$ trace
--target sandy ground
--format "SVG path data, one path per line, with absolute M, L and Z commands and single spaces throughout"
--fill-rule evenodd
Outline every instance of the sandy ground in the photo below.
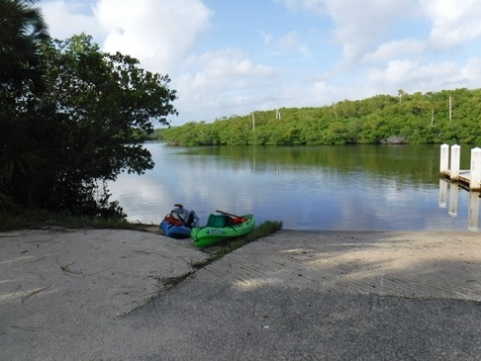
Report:
M 127 313 L 156 296 L 173 280 L 192 271 L 194 265 L 207 260 L 207 255 L 192 246 L 190 240 L 174 240 L 155 233 L 121 230 L 69 230 L 39 231 L 22 231 L 0 234 L 0 305 L 21 305 L 22 311 L 31 310 L 38 313 L 45 314 L 58 302 L 58 308 L 70 312 L 78 310 L 83 313 L 101 313 L 112 317 Z
M 194 267 L 206 260 L 207 254 L 194 247 L 190 239 L 174 240 L 155 233 L 120 230 L 37 230 L 0 233 L 0 360 L 156 360 L 289 359 L 295 360 L 406 359 L 481 360 L 481 234 L 476 232 L 302 232 L 284 230 L 250 244 L 195 272 Z M 383 327 L 397 337 L 386 340 L 386 333 L 373 333 L 373 322 Z M 170 289 L 171 282 L 188 275 L 184 282 Z M 320 328 L 327 318 L 333 322 Z M 246 342 L 252 344 L 249 350 L 243 348 Z M 208 330 L 210 337 L 205 339 L 204 330 Z

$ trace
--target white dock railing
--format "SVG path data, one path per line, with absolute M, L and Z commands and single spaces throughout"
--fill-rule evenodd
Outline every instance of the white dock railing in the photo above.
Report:
M 458 145 L 449 146 L 448 144 L 441 145 L 440 162 L 440 171 L 442 175 L 449 177 L 451 181 L 468 184 L 470 190 L 477 191 L 481 191 L 481 148 L 476 147 L 471 150 L 471 155 L 470 170 L 460 170 L 460 146 Z

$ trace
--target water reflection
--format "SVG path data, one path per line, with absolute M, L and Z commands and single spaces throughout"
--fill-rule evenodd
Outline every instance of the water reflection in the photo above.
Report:
M 446 197 L 447 197 L 448 189 L 448 182 L 442 179 L 440 179 L 439 184 L 439 190 L 440 188 L 439 197 L 439 206 L 442 208 L 446 208 L 447 204 Z
M 446 202 L 448 191 L 449 189 L 449 215 L 453 217 L 457 217 L 458 213 L 459 185 L 456 183 L 451 183 L 443 179 L 441 179 L 439 183 L 439 206 L 442 208 L 446 208 Z M 466 191 L 469 195 L 468 199 L 469 199 L 467 216 L 468 218 L 468 227 L 467 227 L 469 231 L 479 231 L 479 220 L 480 198 L 481 197 L 480 192 Z
M 217 209 L 238 213 L 253 213 L 259 223 L 268 220 L 282 221 L 284 228 L 302 230 L 466 230 L 466 224 L 468 197 L 466 192 L 459 192 L 458 196 L 449 200 L 450 207 L 448 212 L 440 208 L 448 204 L 448 184 L 439 182 L 439 146 L 411 146 L 377 147 L 373 146 L 301 147 L 219 147 L 193 148 L 168 147 L 160 143 L 150 143 L 145 145 L 150 151 L 156 164 L 154 169 L 141 176 L 122 174 L 117 181 L 110 184 L 114 200 L 118 200 L 128 215 L 128 220 L 157 224 L 175 203 L 182 203 L 201 217 L 201 223 L 206 220 L 209 214 Z
M 480 230 L 479 229 L 479 219 L 480 197 L 480 193 L 478 192 L 470 192 L 469 202 L 469 206 L 468 219 L 469 220 L 468 225 L 469 230 L 474 231 Z

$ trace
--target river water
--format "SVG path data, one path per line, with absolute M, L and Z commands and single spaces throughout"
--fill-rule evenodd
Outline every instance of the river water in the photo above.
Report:
M 182 203 L 186 209 L 194 209 L 199 216 L 201 224 L 205 223 L 209 214 L 221 210 L 236 214 L 253 213 L 258 223 L 268 220 L 282 221 L 283 228 L 297 230 L 444 230 L 479 231 L 479 193 L 468 192 L 439 178 L 440 145 L 378 146 L 373 145 L 300 147 L 172 147 L 156 142 L 143 144 L 151 152 L 156 166 L 142 176 L 122 173 L 116 182 L 110 183 L 111 200 L 118 200 L 132 222 L 158 224 L 176 203 Z M 461 169 L 469 169 L 470 147 L 461 148 Z

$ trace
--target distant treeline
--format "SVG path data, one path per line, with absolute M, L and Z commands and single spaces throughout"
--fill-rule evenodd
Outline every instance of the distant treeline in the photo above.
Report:
M 155 130 L 152 139 L 161 140 L 174 145 L 188 146 L 233 145 L 276 145 L 280 146 L 297 145 L 371 144 L 414 144 L 445 143 L 470 144 L 481 143 L 481 89 L 470 90 L 464 89 L 446 90 L 435 92 L 409 94 L 399 89 L 398 96 L 378 95 L 367 99 L 354 101 L 344 100 L 328 106 L 303 108 L 284 108 L 268 111 L 256 111 L 248 115 L 217 119 L 213 123 L 199 122 L 190 122 L 178 127 Z

